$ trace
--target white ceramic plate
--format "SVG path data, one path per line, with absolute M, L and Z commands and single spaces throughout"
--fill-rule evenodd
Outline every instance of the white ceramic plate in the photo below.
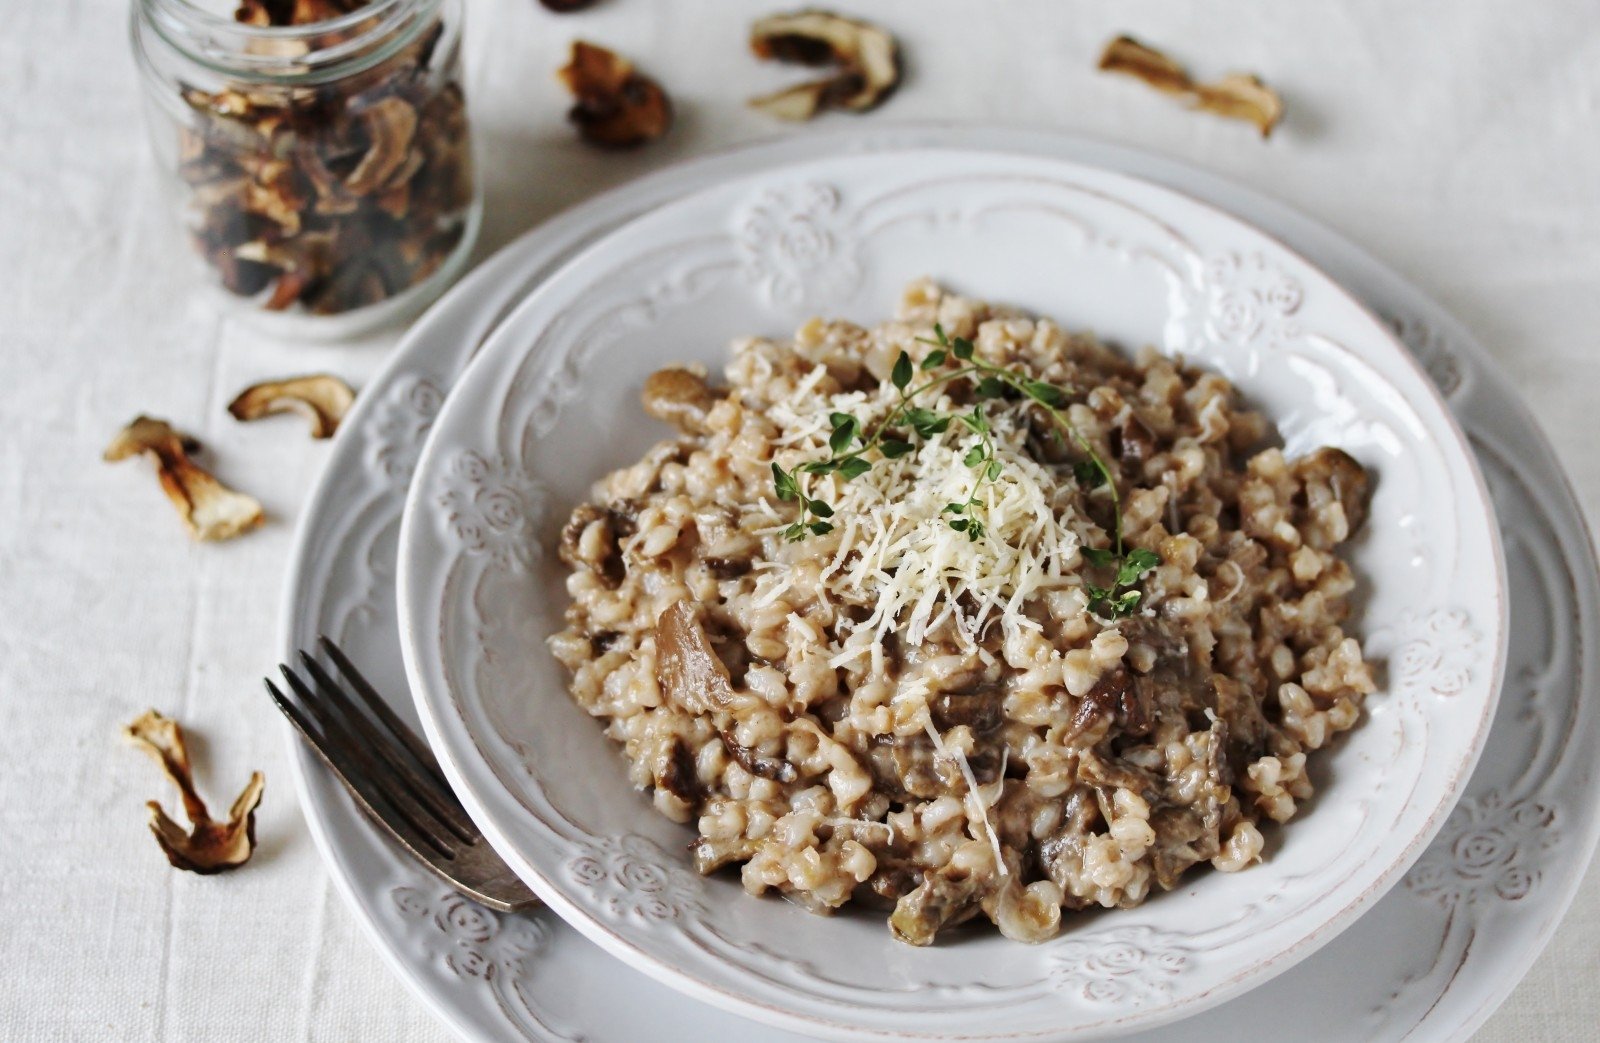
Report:
M 1487 731 L 1504 645 L 1503 565 L 1485 494 L 1465 446 L 1431 384 L 1380 323 L 1302 259 L 1244 224 L 1175 193 L 1092 168 L 1017 156 L 929 151 L 819 161 L 709 190 L 630 224 L 557 274 L 505 321 L 440 415 L 411 492 L 400 557 L 401 622 L 409 673 L 432 740 L 471 812 L 512 865 L 576 926 L 639 967 L 700 997 L 788 1029 L 841 1038 L 1067 1038 L 1157 1024 L 1216 1003 L 1288 967 L 1344 928 L 1411 865 L 1453 804 Z M 686 835 L 633 793 L 597 726 L 564 697 L 565 680 L 542 641 L 561 624 L 561 571 L 544 549 L 594 477 L 636 456 L 661 433 L 633 406 L 642 379 L 659 365 L 692 357 L 716 365 L 739 333 L 782 333 L 815 312 L 870 322 L 887 313 L 902 282 L 927 272 L 966 292 L 1019 304 L 1128 344 L 1152 342 L 1226 373 L 1279 423 L 1291 453 L 1335 443 L 1377 471 L 1371 520 L 1354 556 L 1370 581 L 1361 625 L 1371 654 L 1390 659 L 1390 681 L 1351 740 L 1322 760 L 1323 792 L 1313 812 L 1285 831 L 1269 862 L 1243 875 L 1210 874 L 1137 910 L 1079 919 L 1055 943 L 1023 948 L 992 935 L 922 951 L 894 944 L 875 914 L 816 919 L 785 903 L 745 898 L 734 879 L 695 877 L 680 854 Z
M 1243 1025 L 1313 1024 L 1324 1043 L 1466 1039 L 1516 986 L 1553 933 L 1582 879 L 1600 829 L 1600 807 L 1592 798 L 1592 765 L 1600 752 L 1600 676 L 1595 639 L 1600 583 L 1584 522 L 1551 450 L 1505 377 L 1471 333 L 1394 272 L 1325 228 L 1238 185 L 1176 162 L 1114 145 L 1062 135 L 972 127 L 874 126 L 796 136 L 674 166 L 598 197 L 540 226 L 485 263 L 416 325 L 379 375 L 365 385 L 303 517 L 287 585 L 281 641 L 285 657 L 327 632 L 355 651 L 399 712 L 416 719 L 400 665 L 394 589 L 395 538 L 416 452 L 443 395 L 503 315 L 567 257 L 623 220 L 689 190 L 813 155 L 931 145 L 994 148 L 1090 162 L 1171 184 L 1248 217 L 1305 253 L 1388 319 L 1434 377 L 1472 441 L 1503 519 L 1513 619 L 1505 690 L 1486 751 L 1457 810 L 1413 872 L 1340 938 L 1288 972 L 1242 997 L 1140 1039 L 1235 1043 Z M 733 1038 L 792 1039 L 695 1002 L 618 963 L 547 910 L 510 917 L 469 909 L 395 848 L 361 816 L 338 784 L 286 726 L 299 800 L 334 884 L 396 976 L 459 1038 L 476 1041 L 585 1039 L 591 1043 L 690 1043 Z

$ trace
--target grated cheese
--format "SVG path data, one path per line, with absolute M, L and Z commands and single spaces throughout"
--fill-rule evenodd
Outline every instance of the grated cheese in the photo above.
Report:
M 994 854 L 999 875 L 1004 878 L 1008 873 L 999 838 L 988 816 L 988 803 L 983 798 L 974 774 L 963 750 L 956 748 L 952 750 L 948 747 L 929 716 L 924 719 L 924 727 L 938 755 L 943 758 L 954 761 L 968 789 L 963 799 L 970 821 L 981 822 Z M 1003 769 L 1000 781 L 1003 787 Z
M 980 516 L 987 531 L 977 542 L 950 528 L 946 504 L 968 500 L 980 478 L 962 459 L 978 437 L 957 423 L 895 461 L 873 454 L 871 470 L 849 482 L 835 475 L 808 479 L 811 495 L 832 504 L 839 546 L 823 575 L 827 587 L 851 602 L 873 607 L 870 617 L 859 625 L 880 639 L 892 631 L 902 632 L 908 644 L 921 644 L 930 633 L 948 627 L 958 642 L 971 649 L 993 623 L 1038 630 L 1039 624 L 1022 613 L 1023 604 L 1042 591 L 1076 584 L 1079 540 L 1072 523 L 1077 521 L 1059 477 L 1032 459 L 1026 449 L 1027 432 L 1020 406 L 991 403 L 988 410 L 1001 475 L 979 487 Z M 825 456 L 829 413 L 842 411 L 858 417 L 869 430 L 899 402 L 888 384 L 875 395 L 820 393 L 815 373 L 799 383 L 794 394 L 771 410 L 789 451 L 798 450 L 786 466 Z M 945 413 L 958 409 L 946 396 L 931 401 L 926 396 L 917 403 Z

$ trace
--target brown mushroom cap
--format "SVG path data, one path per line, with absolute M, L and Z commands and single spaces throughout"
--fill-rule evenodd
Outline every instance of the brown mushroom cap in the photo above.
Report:
M 819 10 L 805 10 L 762 18 L 751 28 L 750 47 L 759 58 L 810 66 L 837 65 L 836 74 L 751 100 L 751 106 L 784 120 L 807 120 L 824 108 L 863 112 L 881 105 L 900 83 L 900 62 L 897 42 L 890 33 L 870 23 Z
M 666 93 L 656 81 L 637 72 L 630 61 L 604 48 L 576 40 L 572 46 L 568 64 L 558 71 L 558 76 L 575 98 L 575 103 L 568 113 L 568 120 L 578 127 L 581 137 L 590 143 L 605 148 L 633 148 L 657 139 L 666 133 L 673 121 L 672 105 Z
M 149 454 L 156 463 L 158 476 L 163 489 L 177 508 L 184 523 L 196 538 L 206 541 L 230 539 L 258 526 L 265 519 L 262 507 L 254 498 L 226 487 L 189 457 L 190 451 L 198 449 L 198 443 L 174 430 L 167 422 L 140 415 L 118 434 L 104 452 L 104 460 L 117 462 L 139 454 Z
M 123 728 L 123 734 L 155 759 L 174 786 L 179 790 L 184 810 L 192 825 L 187 832 L 168 816 L 157 801 L 148 802 L 150 829 L 173 867 L 202 874 L 212 874 L 234 869 L 248 861 L 254 850 L 254 816 L 264 790 L 264 779 L 260 772 L 253 772 L 243 791 L 231 806 L 227 822 L 216 822 L 194 787 L 190 761 L 181 725 L 151 709 Z
M 354 401 L 355 393 L 344 381 L 328 373 L 258 383 L 243 390 L 227 407 L 230 414 L 239 421 L 252 421 L 268 415 L 293 412 L 305 416 L 311 423 L 311 438 L 324 439 L 332 436 Z

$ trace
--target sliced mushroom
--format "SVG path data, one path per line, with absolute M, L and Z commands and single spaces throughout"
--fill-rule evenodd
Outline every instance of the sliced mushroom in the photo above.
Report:
M 704 378 L 688 369 L 674 367 L 657 371 L 646 380 L 641 395 L 641 401 L 646 412 L 651 416 L 674 425 L 686 434 L 704 433 L 706 416 L 710 409 L 721 397 L 708 386 Z
M 836 65 L 834 75 L 750 100 L 751 106 L 776 118 L 793 121 L 808 120 L 825 108 L 864 112 L 883 104 L 900 83 L 899 47 L 893 35 L 874 24 L 819 10 L 806 10 L 766 17 L 753 25 L 750 40 L 752 50 L 759 58 L 810 66 Z
M 1250 759 L 1262 749 L 1266 739 L 1268 724 L 1262 712 L 1260 701 L 1240 682 L 1224 674 L 1214 674 L 1206 681 L 1203 697 L 1207 705 L 1212 708 L 1218 719 L 1218 724 L 1212 727 L 1224 726 L 1231 743 L 1227 751 L 1218 750 L 1219 755 L 1226 754 L 1230 761 L 1237 759 L 1241 762 Z M 1221 780 L 1231 783 L 1231 777 Z
M 691 808 L 696 808 L 705 795 L 705 789 L 698 776 L 693 755 L 681 739 L 675 737 L 665 749 L 652 769 L 654 783 Z
M 1068 741 L 1080 741 L 1089 733 L 1105 723 L 1106 729 L 1095 732 L 1094 742 L 1099 742 L 1113 723 L 1122 734 L 1137 737 L 1148 734 L 1153 726 L 1154 707 L 1143 680 L 1120 668 L 1102 676 L 1080 702 L 1075 711 Z
M 1257 126 L 1263 138 L 1269 137 L 1284 115 L 1285 107 L 1281 97 L 1256 75 L 1243 73 L 1229 73 L 1213 83 L 1196 85 L 1196 108 L 1221 116 L 1253 123 Z
M 765 755 L 756 750 L 739 743 L 732 729 L 724 728 L 718 730 L 719 737 L 728 754 L 745 770 L 753 775 L 783 783 L 791 783 L 797 780 L 798 775 L 794 765 L 780 758 Z
M 370 145 L 358 164 L 343 181 L 347 189 L 358 196 L 369 195 L 390 184 L 391 179 L 407 165 L 408 153 L 419 122 L 415 108 L 407 102 L 397 97 L 387 97 L 360 112 L 360 121 L 368 136 Z
M 1126 35 L 1115 37 L 1106 45 L 1099 60 L 1098 67 L 1101 71 L 1115 72 L 1134 76 L 1157 90 L 1178 95 L 1188 95 L 1194 90 L 1194 84 L 1186 69 L 1169 56 Z
M 156 759 L 167 777 L 179 791 L 191 828 L 186 831 L 168 816 L 157 801 L 148 802 L 150 829 L 173 867 L 202 874 L 212 874 L 234 869 L 247 862 L 253 853 L 255 814 L 265 788 L 262 773 L 253 772 L 245 788 L 234 802 L 224 823 L 215 821 L 194 787 L 190 761 L 181 725 L 151 709 L 123 729 L 123 734 Z
M 932 799 L 947 792 L 948 781 L 941 772 L 936 752 L 927 736 L 921 734 L 902 736 L 886 735 L 873 736 L 862 759 L 879 789 L 897 800 Z
M 967 688 L 941 693 L 929 702 L 930 713 L 936 728 L 942 731 L 959 726 L 968 726 L 978 737 L 986 737 L 994 733 L 1004 721 L 1003 705 L 1004 691 L 1000 685 L 989 681 L 981 681 Z
M 1137 467 L 1153 457 L 1157 450 L 1157 441 L 1154 433 L 1137 414 L 1129 410 L 1121 425 L 1111 432 L 1112 453 L 1123 463 Z
M 1098 65 L 1099 70 L 1131 75 L 1160 91 L 1188 98 L 1194 108 L 1225 117 L 1254 123 L 1265 139 L 1281 120 L 1285 110 L 1281 97 L 1256 76 L 1242 73 L 1231 73 L 1212 83 L 1196 83 L 1184 67 L 1165 54 L 1124 35 L 1111 40 L 1102 52 Z
M 710 642 L 694 605 L 689 600 L 679 600 L 661 614 L 657 622 L 655 633 L 658 684 L 667 700 L 692 713 L 708 713 L 728 708 L 734 698 L 734 691 L 726 668 Z
M 228 488 L 190 458 L 189 451 L 198 448 L 198 443 L 179 434 L 165 421 L 140 415 L 117 435 L 104 452 L 106 462 L 117 462 L 139 454 L 148 454 L 154 459 L 162 488 L 177 508 L 183 521 L 196 538 L 207 541 L 233 538 L 259 525 L 265 519 L 262 507 L 254 498 Z
M 672 125 L 673 113 L 669 97 L 656 81 L 638 72 L 630 61 L 609 50 L 581 41 L 574 41 L 568 63 L 557 74 L 576 100 L 568 115 L 569 121 L 576 125 L 582 138 L 595 146 L 620 149 L 636 147 L 662 137 Z
M 1323 496 L 1330 497 L 1340 505 L 1345 515 L 1348 532 L 1353 534 L 1362 526 L 1367 514 L 1370 479 L 1365 468 L 1349 454 L 1335 447 L 1323 447 L 1295 461 L 1292 466 L 1293 472 L 1306 488 L 1308 500 L 1316 500 Z
M 931 944 L 939 930 L 968 918 L 979 910 L 980 882 L 976 875 L 956 872 L 947 868 L 936 871 L 925 871 L 921 882 L 910 892 L 899 898 L 889 921 L 891 932 L 896 939 L 912 945 L 923 946 Z
M 333 435 L 354 401 L 354 391 L 338 377 L 326 373 L 257 383 L 243 390 L 227 407 L 230 414 L 238 421 L 252 421 L 272 414 L 297 413 L 310 420 L 312 439 L 326 439 Z

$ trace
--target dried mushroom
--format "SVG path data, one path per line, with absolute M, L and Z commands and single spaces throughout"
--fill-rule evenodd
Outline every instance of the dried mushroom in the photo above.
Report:
M 542 6 L 555 13 L 569 13 L 584 9 L 592 5 L 595 0 L 540 0 Z
M 639 73 L 630 61 L 604 48 L 576 40 L 572 45 L 568 64 L 558 71 L 558 76 L 575 98 L 575 103 L 568 113 L 568 120 L 574 124 L 585 141 L 604 148 L 633 148 L 663 136 L 672 125 L 673 115 L 670 99 L 656 81 Z
M 387 300 L 432 275 L 463 239 L 476 192 L 463 94 L 447 72 L 431 67 L 441 27 L 435 26 L 419 40 L 370 69 L 340 81 L 313 86 L 206 90 L 186 88 L 182 96 L 194 114 L 179 143 L 179 174 L 188 187 L 187 209 L 191 241 L 226 289 L 271 311 L 298 308 L 317 314 L 336 314 Z M 338 17 L 366 6 L 364 0 L 244 0 L 235 15 L 241 23 L 263 27 L 299 26 Z M 361 28 L 340 26 L 320 46 L 331 46 Z
M 1196 83 L 1185 68 L 1168 56 L 1127 36 L 1119 36 L 1108 43 L 1101 55 L 1098 66 L 1100 70 L 1130 75 L 1161 91 L 1188 98 L 1196 109 L 1255 124 L 1264 138 L 1269 136 L 1283 116 L 1285 108 L 1280 96 L 1256 76 L 1242 73 L 1231 73 L 1212 83 Z
M 149 827 L 172 866 L 199 874 L 214 874 L 237 868 L 249 860 L 255 847 L 255 813 L 264 792 L 264 778 L 260 772 L 253 772 L 244 790 L 234 802 L 224 823 L 215 821 L 194 787 L 190 761 L 181 725 L 151 709 L 123 729 L 123 734 L 156 759 L 166 776 L 180 792 L 184 810 L 192 826 L 186 831 L 168 816 L 157 801 L 146 802 L 150 815 Z
M 228 406 L 229 413 L 237 420 L 248 421 L 279 413 L 299 413 L 310 421 L 312 439 L 324 439 L 332 437 L 354 400 L 355 394 L 348 384 L 329 373 L 259 383 L 246 388 Z
M 800 121 L 808 120 L 825 108 L 862 112 L 878 107 L 897 88 L 900 78 L 900 64 L 897 41 L 891 34 L 873 24 L 818 10 L 805 10 L 762 18 L 751 28 L 750 47 L 759 58 L 809 66 L 837 66 L 833 75 L 750 100 L 750 106 L 782 120 Z
M 164 421 L 140 415 L 117 435 L 104 452 L 104 460 L 114 463 L 141 454 L 148 454 L 154 459 L 162 488 L 175 505 L 189 531 L 200 540 L 211 541 L 233 538 L 259 525 L 264 517 L 261 505 L 252 497 L 229 489 L 191 459 L 189 453 L 199 450 L 198 443 L 180 434 Z

